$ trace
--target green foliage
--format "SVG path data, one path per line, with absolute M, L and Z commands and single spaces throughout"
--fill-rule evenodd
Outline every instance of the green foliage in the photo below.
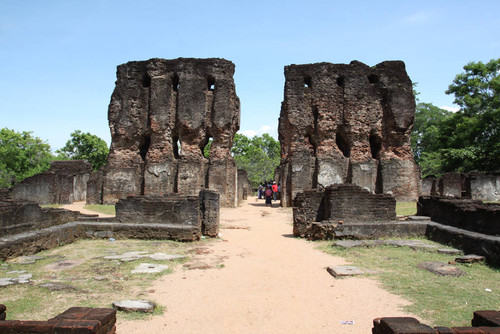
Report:
M 273 138 L 268 134 L 264 134 L 261 136 L 256 136 L 251 139 L 241 134 L 236 134 L 234 138 L 232 150 L 231 151 L 234 158 L 239 169 L 244 169 L 247 173 L 250 181 L 253 187 L 257 187 L 259 183 L 265 180 L 270 180 L 274 179 L 274 172 L 280 161 L 280 146 L 278 141 Z
M 51 160 L 54 160 L 50 150 L 50 146 L 39 138 L 32 136 L 31 132 L 24 132 L 20 133 L 4 128 L 0 130 L 0 187 L 9 187 L 21 181 L 26 178 L 49 169 Z
M 84 159 L 90 162 L 95 171 L 106 164 L 107 158 L 109 151 L 106 142 L 97 136 L 87 133 L 83 133 L 78 129 L 71 134 L 71 139 L 67 141 L 66 145 L 55 153 L 59 154 L 58 158 L 75 160 Z
M 413 132 L 412 145 L 416 161 L 421 167 L 423 176 L 434 174 L 439 175 L 446 172 L 492 171 L 500 170 L 500 58 L 484 64 L 480 62 L 472 62 L 463 67 L 465 72 L 457 75 L 446 93 L 455 95 L 455 103 L 462 108 L 456 113 L 450 113 L 426 103 L 419 103 L 417 107 Z

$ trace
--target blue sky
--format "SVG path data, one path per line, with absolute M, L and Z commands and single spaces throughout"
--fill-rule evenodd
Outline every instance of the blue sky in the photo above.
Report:
M 219 57 L 230 60 L 236 64 L 235 80 L 237 93 L 241 101 L 241 132 L 250 135 L 266 131 L 276 137 L 280 106 L 283 99 L 284 65 L 321 62 L 346 63 L 356 59 L 372 66 L 385 60 L 404 60 L 411 81 L 418 82 L 419 100 L 441 106 L 453 106 L 453 97 L 443 93 L 456 76 L 469 61 L 486 61 L 500 57 L 500 1 L 331 1 L 312 0 L 306 1 L 206 1 L 50 0 L 0 0 L 0 128 L 6 127 L 18 131 L 32 131 L 34 135 L 48 142 L 54 151 L 63 146 L 75 129 L 97 135 L 110 143 L 107 110 L 116 77 L 116 66 L 129 61 L 162 58 L 194 57 L 198 58 Z

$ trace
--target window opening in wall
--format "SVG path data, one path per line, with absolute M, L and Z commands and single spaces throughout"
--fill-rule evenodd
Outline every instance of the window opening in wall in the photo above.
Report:
M 214 91 L 215 89 L 215 78 L 210 76 L 207 79 L 207 87 L 209 91 Z
M 172 79 L 172 84 L 173 90 L 177 92 L 179 89 L 179 76 L 176 74 L 175 73 Z
M 178 138 L 173 138 L 173 153 L 175 158 L 178 159 L 180 157 L 181 151 L 181 143 Z
M 312 78 L 308 76 L 304 77 L 304 88 L 312 88 Z
M 344 156 L 345 157 L 350 157 L 350 146 L 347 140 L 345 133 L 342 131 L 338 131 L 336 135 L 336 143 L 338 147 Z
M 213 140 L 210 136 L 207 136 L 205 140 L 202 144 L 202 155 L 206 158 L 208 159 L 210 156 L 210 150 Z
M 381 138 L 377 135 L 373 133 L 371 133 L 369 139 L 370 147 L 371 151 L 371 155 L 373 159 L 380 159 L 380 154 L 382 142 L 381 144 Z
M 369 82 L 373 84 L 374 83 L 378 83 L 379 81 L 379 76 L 374 74 L 372 74 L 368 76 L 368 78 Z
M 145 161 L 146 156 L 148 152 L 151 143 L 151 139 L 150 136 L 143 136 L 141 140 L 141 144 L 139 150 L 140 155 L 143 161 Z
M 145 74 L 142 79 L 142 83 L 141 81 L 142 87 L 147 88 L 149 88 L 151 85 L 151 79 L 149 75 Z
M 345 85 L 345 78 L 343 76 L 339 76 L 337 79 L 337 85 L 341 87 L 344 87 Z

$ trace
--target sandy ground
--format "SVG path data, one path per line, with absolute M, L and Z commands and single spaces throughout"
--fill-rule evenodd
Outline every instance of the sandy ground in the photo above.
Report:
M 206 250 L 195 256 L 192 262 L 220 263 L 216 268 L 190 270 L 180 267 L 172 274 L 164 276 L 155 282 L 147 298 L 164 307 L 164 314 L 145 321 L 118 321 L 117 328 L 119 333 L 316 333 L 371 333 L 373 319 L 382 316 L 412 316 L 401 311 L 400 307 L 408 302 L 399 297 L 384 291 L 374 279 L 359 277 L 335 279 L 325 270 L 326 266 L 347 264 L 342 258 L 333 257 L 314 249 L 314 244 L 301 239 L 292 238 L 291 209 L 265 207 L 263 202 L 252 198 L 237 209 L 221 209 L 221 240 L 206 243 Z M 353 320 L 353 325 L 340 324 L 344 320 Z
M 85 209 L 84 208 L 84 207 L 86 203 L 85 201 L 80 201 L 82 202 L 75 202 L 71 204 L 62 205 L 61 208 L 62 208 L 74 211 L 78 211 L 83 214 L 98 214 L 99 217 L 114 217 L 113 215 L 109 215 L 92 211 Z

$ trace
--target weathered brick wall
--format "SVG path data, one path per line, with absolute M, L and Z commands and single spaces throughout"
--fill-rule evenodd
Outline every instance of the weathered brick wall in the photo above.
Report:
M 437 326 L 433 328 L 425 324 L 421 323 L 416 319 L 411 317 L 387 317 L 374 319 L 372 331 L 373 334 L 384 334 L 407 333 L 432 334 L 487 334 L 500 333 L 500 311 L 476 311 L 471 322 L 472 327 L 450 327 Z
M 422 180 L 421 196 L 434 195 L 469 198 L 475 200 L 490 201 L 500 201 L 500 172 L 475 172 L 463 174 L 449 173 L 440 178 L 428 177 Z
M 87 182 L 86 203 L 89 204 L 102 204 L 103 186 L 103 178 L 104 172 L 102 168 L 97 171 L 90 173 L 89 178 Z
M 238 169 L 238 203 L 239 205 L 242 201 L 247 199 L 249 194 L 251 193 L 251 189 L 250 184 L 246 170 Z
M 69 204 L 75 201 L 82 201 L 86 199 L 87 183 L 91 170 L 91 164 L 84 160 L 74 160 L 72 161 L 55 161 L 51 162 L 51 167 L 48 171 L 34 175 L 34 176 L 26 179 L 13 187 L 10 195 L 17 199 L 33 201 L 41 205 L 50 204 Z
M 444 224 L 476 232 L 492 235 L 500 235 L 500 204 L 486 204 L 480 201 L 452 198 L 445 198 L 437 196 L 420 196 L 417 205 L 417 215 L 430 216 L 432 220 Z
M 220 214 L 219 216 L 220 208 L 219 204 L 220 198 L 219 193 L 214 191 L 208 190 L 202 190 L 199 195 L 200 197 L 200 209 L 202 217 L 202 235 L 213 237 L 217 237 L 219 232 Z
M 362 222 L 389 221 L 397 219 L 395 211 L 396 201 L 392 196 L 385 194 L 373 194 L 366 190 L 351 184 L 329 186 L 324 189 L 307 190 L 298 194 L 294 201 L 293 215 L 294 223 L 293 232 L 295 236 L 308 237 L 312 232 L 311 227 L 314 222 L 329 221 L 336 222 L 340 221 L 345 222 Z
M 69 210 L 48 208 L 42 208 L 37 204 L 33 202 L 22 201 L 10 199 L 6 199 L 0 202 L 0 237 L 52 226 L 64 224 L 68 222 L 76 220 L 78 213 Z
M 105 169 L 102 201 L 106 204 L 112 204 L 128 196 L 151 195 L 161 195 L 175 192 L 185 195 L 197 195 L 201 189 L 207 188 L 219 191 L 221 205 L 233 207 L 236 205 L 236 166 L 230 153 L 234 135 L 239 128 L 240 107 L 233 80 L 234 64 L 229 61 L 217 58 L 205 59 L 182 58 L 170 60 L 156 58 L 145 61 L 130 62 L 118 66 L 116 86 L 111 98 L 108 114 L 112 140 L 108 161 Z M 203 151 L 210 138 L 213 139 L 210 150 L 210 159 L 203 157 Z
M 419 193 L 419 171 L 413 159 L 410 144 L 410 135 L 415 113 L 415 102 L 412 90 L 412 84 L 406 72 L 404 63 L 400 61 L 387 61 L 371 67 L 356 61 L 349 64 L 322 63 L 303 65 L 291 65 L 285 67 L 285 88 L 279 123 L 279 136 L 281 148 L 280 178 L 283 190 L 282 204 L 288 206 L 292 204 L 292 199 L 301 191 L 313 188 L 345 183 L 358 185 L 374 193 L 385 193 L 393 195 L 399 200 L 416 200 Z
M 5 305 L 0 304 L 0 329 L 0 333 L 8 333 L 12 334 L 29 333 L 47 334 L 60 333 L 75 333 L 98 334 L 112 334 L 116 333 L 116 310 L 107 308 L 99 308 L 73 307 L 53 318 L 46 321 L 7 320 L 5 320 L 6 314 L 6 309 Z

